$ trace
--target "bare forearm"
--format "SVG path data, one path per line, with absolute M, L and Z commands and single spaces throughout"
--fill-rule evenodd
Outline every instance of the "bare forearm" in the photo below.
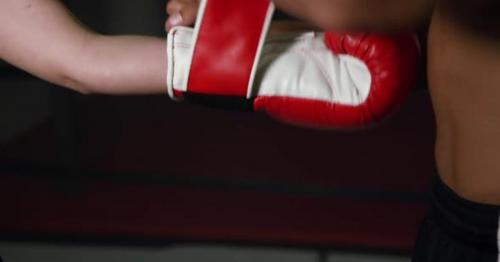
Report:
M 69 74 L 68 85 L 73 86 L 85 93 L 124 94 L 156 94 L 161 93 L 166 94 L 166 53 L 165 40 L 160 38 L 137 36 L 104 36 L 96 35 L 89 40 L 84 45 L 80 59 L 69 62 Z
M 292 15 L 302 19 L 326 30 L 393 30 L 413 28 L 416 27 L 430 16 L 434 0 L 273 0 L 278 8 Z
M 151 37 L 117 36 L 103 36 L 96 34 L 85 28 L 57 0 L 0 0 L 0 58 L 28 72 L 54 83 L 85 93 L 128 94 L 138 94 L 165 93 L 166 51 L 164 40 Z

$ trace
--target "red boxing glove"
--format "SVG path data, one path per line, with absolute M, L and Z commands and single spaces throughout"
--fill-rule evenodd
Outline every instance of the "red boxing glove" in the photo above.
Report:
M 168 48 L 169 67 L 168 78 L 169 93 L 175 98 L 187 97 L 218 98 L 215 103 L 223 103 L 229 99 L 246 104 L 250 103 L 254 110 L 266 112 L 273 117 L 286 122 L 304 126 L 320 128 L 353 128 L 365 126 L 382 119 L 404 100 L 415 83 L 418 60 L 417 42 L 413 34 L 392 35 L 323 33 L 312 32 L 299 34 L 264 38 L 273 8 L 267 0 L 244 1 L 224 0 L 203 0 L 197 28 L 175 28 L 169 33 Z M 261 10 L 261 15 L 252 16 L 253 21 L 247 19 L 249 6 Z M 224 17 L 240 17 L 240 19 L 223 22 L 224 26 L 219 26 Z
M 364 126 L 382 119 L 393 111 L 409 94 L 416 81 L 418 58 L 418 50 L 415 37 L 410 34 L 387 35 L 335 33 L 329 32 L 324 35 L 324 40 L 331 53 L 330 55 L 340 57 L 341 63 L 340 70 L 335 70 L 336 65 L 326 69 L 321 65 L 325 59 L 320 57 L 311 57 L 317 64 L 319 72 L 329 72 L 329 77 L 335 81 L 323 89 L 330 89 L 331 93 L 315 99 L 301 98 L 297 96 L 270 96 L 256 97 L 255 106 L 257 110 L 266 112 L 276 118 L 295 123 L 319 127 L 341 127 L 348 128 Z M 313 90 L 319 86 L 309 86 Z

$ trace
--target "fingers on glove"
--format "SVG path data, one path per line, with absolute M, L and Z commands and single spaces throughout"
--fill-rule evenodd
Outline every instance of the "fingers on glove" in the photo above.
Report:
M 176 26 L 191 26 L 195 23 L 199 5 L 199 0 L 172 0 L 168 2 L 166 9 L 168 16 L 165 26 L 166 31 L 168 31 L 172 28 Z

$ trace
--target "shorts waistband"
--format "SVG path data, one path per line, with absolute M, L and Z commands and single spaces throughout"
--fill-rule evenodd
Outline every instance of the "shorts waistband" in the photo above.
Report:
M 435 221 L 437 225 L 454 239 L 468 245 L 470 245 L 482 250 L 486 250 L 490 252 L 498 252 L 499 240 L 499 228 L 500 206 L 489 205 L 472 202 L 461 197 L 450 188 L 436 175 L 433 180 L 431 200 L 431 209 L 429 218 Z

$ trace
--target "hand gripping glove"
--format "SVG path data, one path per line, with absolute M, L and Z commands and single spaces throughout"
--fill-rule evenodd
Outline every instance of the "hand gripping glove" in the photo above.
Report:
M 233 104 L 250 105 L 251 109 L 266 112 L 273 117 L 282 121 L 302 126 L 321 128 L 359 128 L 381 120 L 393 111 L 407 96 L 415 83 L 419 52 L 414 34 L 389 35 L 309 32 L 266 37 L 268 28 L 274 8 L 269 0 L 202 0 L 197 23 L 194 29 L 183 27 L 173 28 L 168 36 L 168 61 L 167 84 L 170 96 L 177 100 L 185 98 L 201 101 L 209 100 L 221 106 L 227 105 L 229 100 Z

